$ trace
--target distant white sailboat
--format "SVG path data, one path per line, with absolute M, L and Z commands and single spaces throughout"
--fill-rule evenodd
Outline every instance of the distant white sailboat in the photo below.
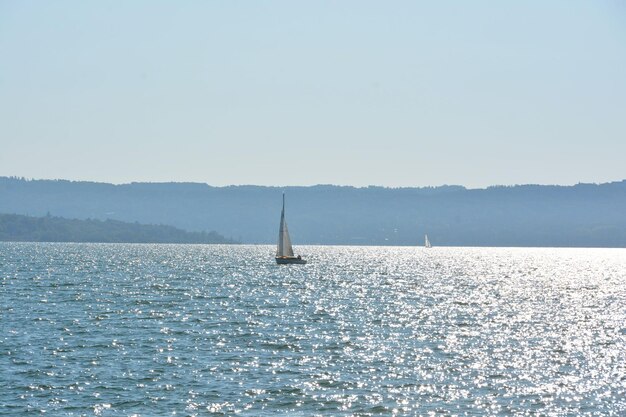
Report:
M 431 248 L 432 246 L 428 238 L 427 234 L 425 234 L 425 245 L 424 243 L 425 248 Z
M 293 250 L 285 218 L 285 197 L 283 192 L 283 205 L 282 207 L 278 241 L 276 256 L 275 257 L 277 264 L 306 264 L 307 261 L 301 258 L 301 256 L 295 256 Z

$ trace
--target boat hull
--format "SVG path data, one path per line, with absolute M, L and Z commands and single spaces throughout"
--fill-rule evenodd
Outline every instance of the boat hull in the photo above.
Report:
M 276 257 L 276 263 L 279 264 L 306 264 L 307 262 L 306 260 L 296 257 Z

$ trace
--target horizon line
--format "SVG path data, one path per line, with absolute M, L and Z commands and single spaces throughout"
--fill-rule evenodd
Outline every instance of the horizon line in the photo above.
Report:
M 288 188 L 310 188 L 324 186 L 340 187 L 361 189 L 370 188 L 401 189 L 418 189 L 431 188 L 458 187 L 467 190 L 483 190 L 491 188 L 505 187 L 538 186 L 573 187 L 579 185 L 603 185 L 624 182 L 626 178 L 601 182 L 586 182 L 580 181 L 576 183 L 530 183 L 496 184 L 472 187 L 460 184 L 418 185 L 403 186 L 383 185 L 370 184 L 366 185 L 338 184 L 327 183 L 297 184 L 291 184 L 275 185 L 246 183 L 222 185 L 213 185 L 207 182 L 195 181 L 174 180 L 166 181 L 142 181 L 120 182 L 108 182 L 100 180 L 75 179 L 59 178 L 39 178 L 11 175 L 0 175 L 0 178 L 27 181 L 52 181 L 101 184 L 119 186 L 138 184 L 187 184 L 204 185 L 214 188 L 245 187 Z

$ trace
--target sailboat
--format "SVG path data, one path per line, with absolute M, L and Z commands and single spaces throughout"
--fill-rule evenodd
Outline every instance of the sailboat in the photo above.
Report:
M 432 246 L 428 238 L 427 234 L 425 234 L 425 248 L 431 248 Z
M 276 259 L 277 264 L 306 264 L 307 261 L 301 258 L 301 256 L 294 256 L 294 254 L 285 218 L 285 197 L 283 192 L 283 204 L 281 214 L 277 250 L 275 259 Z

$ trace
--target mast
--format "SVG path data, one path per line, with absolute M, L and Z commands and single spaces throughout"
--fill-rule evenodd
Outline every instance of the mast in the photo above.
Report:
M 285 218 L 285 196 L 283 192 L 283 202 L 282 206 L 280 223 L 279 232 L 278 243 L 276 256 L 279 257 L 285 257 L 283 256 L 293 257 L 294 255 L 288 231 L 287 224 Z

